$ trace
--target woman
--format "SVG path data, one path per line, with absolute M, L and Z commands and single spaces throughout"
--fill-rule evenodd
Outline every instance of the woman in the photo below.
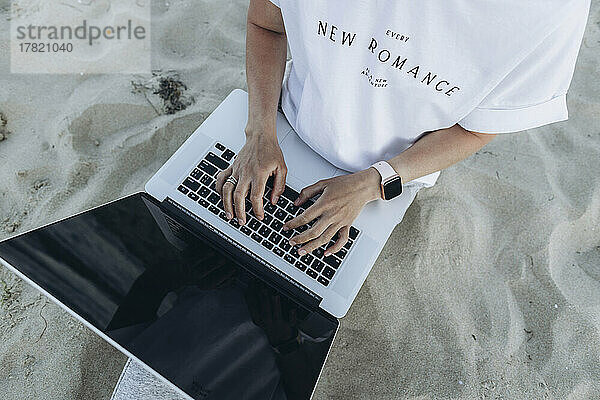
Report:
M 397 175 L 405 185 L 432 186 L 441 170 L 468 157 L 493 139 L 496 134 L 520 131 L 567 119 L 566 94 L 571 80 L 589 9 L 589 0 L 473 3 L 385 1 L 333 1 L 251 0 L 247 21 L 247 77 L 249 97 L 249 110 L 245 144 L 232 166 L 220 174 L 216 187 L 221 192 L 228 218 L 238 218 L 241 225 L 246 222 L 244 199 L 249 193 L 256 218 L 263 219 L 262 197 L 267 179 L 274 176 L 273 204 L 283 192 L 287 169 L 276 135 L 276 115 L 280 92 L 283 112 L 299 136 L 313 149 L 337 167 L 347 170 L 350 174 L 320 181 L 303 189 L 296 202 L 296 206 L 320 193 L 319 199 L 301 215 L 286 223 L 285 228 L 292 229 L 317 219 L 311 228 L 290 238 L 290 244 L 303 244 L 298 253 L 304 254 L 326 244 L 338 233 L 337 240 L 326 252 L 336 253 L 347 241 L 350 226 L 366 203 L 382 198 L 382 179 Z M 292 58 L 282 87 L 288 44 Z

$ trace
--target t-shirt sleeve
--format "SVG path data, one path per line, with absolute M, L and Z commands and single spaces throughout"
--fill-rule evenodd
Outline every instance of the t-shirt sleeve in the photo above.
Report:
M 280 8 L 280 0 L 270 0 L 271 3 Z
M 521 131 L 568 119 L 568 112 L 566 102 L 566 94 L 571 82 L 589 11 L 589 1 L 579 1 L 556 29 L 551 33 L 507 75 L 491 91 L 476 108 L 457 123 L 466 130 L 483 133 L 505 133 Z

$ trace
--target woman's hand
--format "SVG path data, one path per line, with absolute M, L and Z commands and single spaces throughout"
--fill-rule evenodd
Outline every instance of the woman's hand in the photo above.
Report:
M 310 198 L 320 193 L 321 195 L 316 202 L 300 215 L 284 224 L 284 230 L 296 228 L 317 219 L 311 228 L 298 235 L 293 236 L 290 240 L 290 245 L 305 244 L 297 251 L 301 255 L 308 253 L 321 246 L 325 245 L 339 232 L 338 238 L 334 245 L 327 249 L 325 253 L 327 255 L 335 253 L 341 249 L 348 240 L 350 226 L 368 202 L 381 198 L 379 173 L 373 167 L 359 172 L 323 180 L 303 189 L 294 204 L 298 206 L 304 203 Z
M 240 224 L 244 225 L 246 221 L 245 199 L 249 191 L 254 215 L 260 220 L 264 219 L 263 197 L 267 180 L 270 176 L 274 175 L 273 188 L 270 201 L 275 204 L 285 188 L 287 169 L 284 158 L 275 134 L 247 134 L 246 143 L 237 155 L 232 165 L 217 176 L 216 189 L 221 194 L 228 221 L 235 216 Z M 235 186 L 231 183 L 226 181 L 231 175 L 239 182 Z

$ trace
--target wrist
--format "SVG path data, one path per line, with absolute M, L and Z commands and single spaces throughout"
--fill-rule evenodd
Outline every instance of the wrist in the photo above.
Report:
M 275 126 L 270 126 L 266 125 L 262 126 L 250 126 L 248 125 L 245 129 L 246 142 L 247 141 L 263 139 L 272 140 L 277 140 L 277 135 Z
M 360 172 L 363 174 L 364 192 L 367 196 L 368 202 L 382 198 L 381 193 L 381 178 L 378 171 L 371 167 L 370 167 Z

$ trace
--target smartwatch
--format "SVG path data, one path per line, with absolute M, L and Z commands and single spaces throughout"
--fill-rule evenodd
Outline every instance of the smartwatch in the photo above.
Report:
M 381 177 L 381 195 L 384 200 L 390 200 L 398 196 L 402 193 L 402 179 L 393 168 L 390 164 L 385 161 L 380 161 L 372 165 L 373 168 L 377 170 Z

